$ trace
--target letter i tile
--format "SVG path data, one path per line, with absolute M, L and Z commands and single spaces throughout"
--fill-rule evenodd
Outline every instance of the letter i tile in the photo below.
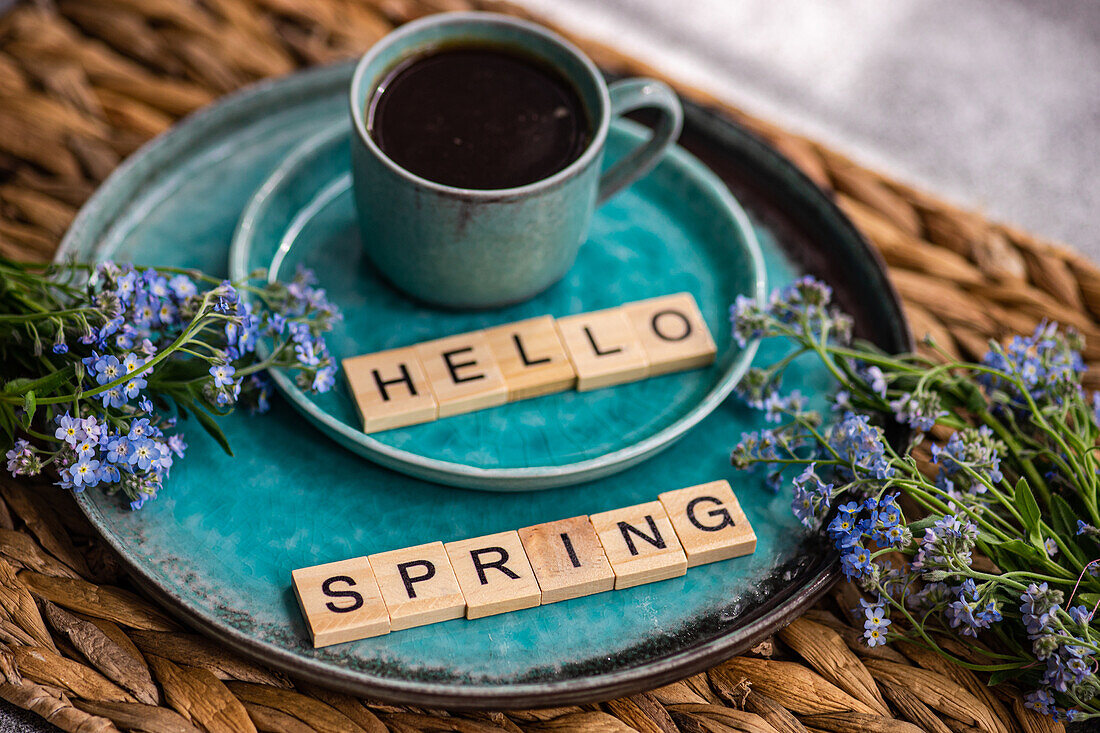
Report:
M 614 586 L 615 576 L 594 529 L 585 515 L 523 528 L 518 531 L 542 592 L 542 604 L 546 604 L 612 590 Z
M 473 619 L 538 606 L 541 602 L 541 592 L 517 532 L 513 530 L 482 537 L 447 543 L 445 548 L 467 603 L 467 618 Z
M 292 575 L 295 592 L 315 647 L 320 647 L 385 634 L 390 631 L 390 622 L 387 610 L 373 572 L 367 558 L 361 557 L 294 570 Z
M 393 631 L 464 617 L 466 604 L 443 544 L 435 542 L 418 546 L 371 555 L 368 559 L 376 577 L 391 620 L 391 627 Z

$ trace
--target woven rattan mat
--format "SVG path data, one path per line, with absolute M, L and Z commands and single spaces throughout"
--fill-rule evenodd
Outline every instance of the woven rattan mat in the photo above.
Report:
M 1024 708 L 1017 690 L 987 687 L 976 675 L 911 646 L 864 647 L 846 612 L 856 604 L 851 586 L 841 586 L 804 617 L 743 656 L 669 687 L 600 704 L 536 711 L 460 714 L 375 703 L 300 685 L 236 657 L 175 624 L 162 609 L 132 590 L 109 551 L 98 542 L 76 509 L 54 489 L 4 482 L 0 488 L 0 696 L 72 731 L 416 730 L 491 731 L 805 731 L 1045 731 L 1062 730 Z M 48 0 L 19 6 L 0 20 L 0 253 L 47 259 L 83 201 L 122 159 L 181 116 L 252 80 L 357 55 L 394 25 L 433 11 L 478 8 L 527 15 L 514 7 L 478 0 Z M 987 340 L 1030 329 L 1043 317 L 1075 326 L 1088 338 L 1087 361 L 1100 363 L 1100 270 L 1082 257 L 880 175 L 811 140 L 796 136 L 694 90 L 680 88 L 681 93 L 719 109 L 772 142 L 835 199 L 883 254 L 917 336 L 930 332 L 947 351 L 979 357 Z M 659 72 L 593 43 L 579 43 L 608 70 L 660 77 Z

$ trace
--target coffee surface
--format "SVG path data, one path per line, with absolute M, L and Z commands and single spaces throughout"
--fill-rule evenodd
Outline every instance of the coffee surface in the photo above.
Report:
M 368 104 L 368 129 L 381 150 L 401 167 L 428 180 L 450 186 L 486 190 L 518 187 L 540 180 L 565 168 L 583 152 L 591 137 L 587 115 L 576 89 L 556 71 L 519 55 L 492 48 L 460 47 L 430 52 L 400 65 L 379 85 Z

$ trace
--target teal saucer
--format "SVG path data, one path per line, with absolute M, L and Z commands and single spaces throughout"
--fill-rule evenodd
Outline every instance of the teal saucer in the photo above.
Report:
M 569 391 L 404 428 L 363 434 L 354 402 L 343 379 L 328 394 L 305 394 L 288 373 L 274 373 L 275 382 L 292 405 L 323 433 L 345 447 L 379 464 L 427 480 L 476 489 L 518 491 L 569 485 L 619 472 L 669 447 L 725 399 L 753 359 L 757 343 L 740 348 L 729 335 L 728 307 L 740 295 L 763 299 L 766 278 L 761 253 L 747 216 L 719 179 L 692 155 L 674 146 L 651 173 L 599 209 L 574 266 L 561 282 L 529 301 L 505 309 L 462 312 L 432 308 L 413 301 L 386 283 L 370 264 L 360 240 L 352 191 L 349 155 L 351 128 L 346 112 L 315 120 L 324 130 L 300 144 L 259 188 L 243 214 L 230 250 L 230 275 L 235 281 L 264 268 L 272 279 L 289 279 L 298 266 L 310 267 L 344 317 L 326 339 L 336 360 L 544 315 L 565 316 L 686 290 L 695 295 L 719 350 L 713 366 L 586 393 Z M 606 159 L 611 163 L 646 139 L 643 127 L 628 120 L 617 120 L 610 129 Z
M 195 629 L 226 646 L 299 679 L 369 697 L 423 706 L 509 709 L 588 702 L 649 689 L 704 669 L 749 646 L 808 607 L 838 576 L 836 559 L 817 535 L 805 532 L 790 514 L 790 492 L 773 493 L 759 476 L 733 470 L 728 454 L 742 432 L 767 426 L 761 415 L 728 398 L 676 443 L 644 463 L 598 481 L 535 492 L 486 494 L 426 482 L 386 469 L 334 444 L 277 395 L 268 416 L 230 415 L 220 422 L 236 455 L 230 457 L 191 420 L 180 423 L 190 447 L 158 498 L 136 514 L 95 489 L 76 495 L 79 506 L 121 559 L 137 584 Z M 729 479 L 759 539 L 755 554 L 691 569 L 680 578 L 475 620 L 460 619 L 314 650 L 291 589 L 291 570 L 432 541 L 458 540 L 653 500 L 660 492 L 718 479 Z M 126 162 L 87 203 L 64 240 L 58 256 L 199 268 L 224 277 L 231 237 L 250 196 L 303 140 L 321 132 L 316 123 L 346 113 L 346 91 L 353 68 L 344 64 L 264 83 L 220 102 L 176 127 Z M 772 287 L 809 272 L 828 279 L 843 307 L 855 316 L 858 335 L 893 351 L 909 347 L 899 306 L 876 257 L 830 200 L 770 147 L 724 119 L 688 103 L 682 144 L 731 186 L 752 222 Z M 831 378 L 812 357 L 793 365 L 787 386 L 810 396 L 823 409 Z M 762 365 L 776 360 L 784 345 L 764 342 L 757 357 Z

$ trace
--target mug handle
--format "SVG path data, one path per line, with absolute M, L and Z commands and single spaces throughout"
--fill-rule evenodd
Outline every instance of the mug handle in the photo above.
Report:
M 609 85 L 609 92 L 612 117 L 618 117 L 639 108 L 655 108 L 660 114 L 660 119 L 655 130 L 648 141 L 633 150 L 603 173 L 600 179 L 597 196 L 597 205 L 601 204 L 616 193 L 650 171 L 658 162 L 665 149 L 676 141 L 682 128 L 683 114 L 679 99 L 668 85 L 660 81 L 647 78 L 635 78 L 619 81 Z

